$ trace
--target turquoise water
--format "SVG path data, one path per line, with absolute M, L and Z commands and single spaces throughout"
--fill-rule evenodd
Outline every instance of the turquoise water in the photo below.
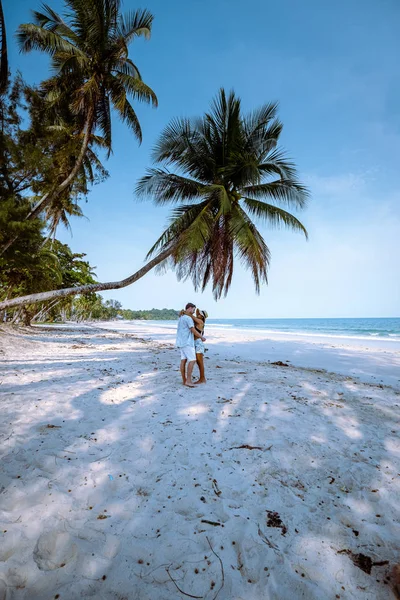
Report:
M 210 319 L 206 320 L 208 325 L 225 328 L 233 328 L 259 330 L 274 332 L 304 334 L 318 335 L 322 336 L 353 337 L 365 339 L 377 338 L 396 341 L 400 341 L 400 318 L 347 318 L 291 319 Z
M 341 338 L 380 340 L 400 342 L 400 318 L 332 318 L 300 319 L 216 319 L 208 318 L 205 327 L 219 328 L 226 330 L 233 329 L 265 331 L 271 333 L 280 333 L 315 336 L 330 336 Z M 175 330 L 177 321 L 145 321 L 142 323 L 153 324 Z

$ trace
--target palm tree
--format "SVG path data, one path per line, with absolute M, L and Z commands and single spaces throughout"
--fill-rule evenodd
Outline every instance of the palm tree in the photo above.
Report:
M 200 119 L 178 119 L 171 122 L 162 133 L 153 154 L 156 163 L 164 165 L 150 170 L 139 182 L 136 190 L 139 195 L 153 198 L 157 205 L 172 203 L 178 204 L 173 213 L 172 222 L 150 250 L 148 258 L 170 249 L 168 261 L 176 271 L 179 279 L 191 278 L 196 289 L 204 289 L 211 281 L 215 299 L 227 294 L 232 281 L 235 255 L 250 270 L 258 293 L 262 282 L 267 282 L 267 272 L 270 261 L 270 250 L 252 220 L 254 216 L 274 226 L 285 226 L 308 235 L 306 229 L 296 217 L 282 208 L 278 204 L 301 210 L 305 205 L 308 194 L 306 188 L 297 181 L 295 168 L 277 147 L 283 124 L 277 119 L 277 104 L 267 104 L 247 115 L 242 114 L 240 99 L 231 91 L 228 96 L 222 88 L 213 103 L 210 112 Z M 169 168 L 172 164 L 177 173 L 171 173 Z
M 21 142 L 30 143 L 40 148 L 41 153 L 40 178 L 30 186 L 35 195 L 31 200 L 32 203 L 56 184 L 61 184 L 69 174 L 73 168 L 80 152 L 81 140 L 80 132 L 84 126 L 83 119 L 73 115 L 65 98 L 62 103 L 50 110 L 43 91 L 31 87 L 24 84 L 23 92 L 29 107 L 30 127 L 24 134 Z M 111 151 L 103 137 L 92 133 L 80 168 L 73 181 L 44 208 L 44 220 L 49 231 L 49 239 L 55 236 L 58 225 L 62 223 L 67 229 L 71 231 L 68 215 L 83 217 L 83 213 L 78 204 L 79 196 L 87 196 L 89 186 L 108 177 L 108 173 L 94 150 L 101 149 Z
M 128 47 L 135 37 L 150 37 L 153 15 L 147 10 L 133 11 L 124 16 L 120 11 L 120 0 L 110 0 L 106 2 L 95 0 L 64 0 L 69 10 L 64 19 L 47 5 L 43 5 L 43 12 L 33 12 L 34 23 L 24 24 L 19 27 L 17 36 L 22 53 L 40 49 L 51 57 L 51 68 L 56 74 L 43 84 L 47 100 L 53 107 L 63 103 L 66 97 L 72 111 L 84 124 L 81 134 L 81 148 L 74 165 L 67 177 L 50 191 L 46 193 L 29 214 L 29 219 L 35 218 L 58 196 L 69 186 L 79 172 L 93 132 L 96 128 L 100 130 L 107 146 L 111 150 L 111 108 L 131 129 L 140 142 L 142 138 L 141 126 L 129 98 L 157 105 L 157 98 L 152 89 L 143 82 L 140 72 L 128 55 Z M 12 244 L 13 240 L 8 243 L 7 248 Z
M 228 291 L 232 279 L 235 254 L 250 268 L 257 290 L 266 279 L 270 256 L 268 247 L 250 217 L 256 216 L 275 226 L 286 226 L 307 235 L 306 229 L 295 216 L 279 207 L 278 202 L 301 210 L 305 205 L 308 194 L 307 189 L 297 181 L 295 168 L 276 146 L 283 126 L 276 117 L 277 108 L 275 104 L 266 105 L 246 116 L 241 115 L 239 99 L 231 92 L 228 97 L 222 89 L 211 109 L 203 118 L 193 120 L 183 119 L 173 121 L 163 132 L 154 152 L 155 161 L 175 165 L 180 173 L 172 174 L 166 167 L 153 169 L 138 182 L 137 192 L 146 197 L 151 195 L 157 204 L 175 202 L 180 204 L 173 212 L 172 223 L 149 251 L 149 261 L 137 272 L 121 281 L 93 284 L 45 292 L 0 302 L 0 310 L 77 294 L 123 288 L 137 281 L 155 267 L 170 263 L 176 268 L 178 277 L 191 277 L 196 288 L 204 288 L 211 280 L 216 298 Z
M 0 95 L 4 94 L 7 88 L 8 82 L 8 61 L 7 50 L 6 31 L 5 22 L 2 4 L 2 1 L 0 0 Z
M 60 195 L 51 205 L 46 208 L 46 220 L 48 231 L 48 235 L 44 242 L 44 246 L 50 238 L 54 241 L 58 227 L 61 223 L 71 234 L 72 230 L 68 216 L 84 217 L 83 211 L 75 201 L 68 196 L 64 197 Z

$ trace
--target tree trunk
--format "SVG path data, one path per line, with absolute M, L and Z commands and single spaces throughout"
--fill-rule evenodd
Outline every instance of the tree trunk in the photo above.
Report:
M 150 261 L 139 270 L 127 278 L 120 281 L 103 283 L 89 284 L 81 286 L 44 292 L 7 300 L 0 303 L 0 311 L 12 307 L 29 305 L 50 300 L 54 298 L 61 298 L 91 292 L 95 292 L 118 289 L 128 286 L 140 279 L 148 272 L 170 256 L 172 250 L 168 249 L 161 253 L 156 257 Z
M 42 306 L 40 310 L 35 315 L 32 319 L 31 322 L 35 322 L 42 318 L 53 308 L 61 301 L 57 299 L 48 306 Z
M 88 146 L 94 122 L 94 111 L 90 111 L 86 124 L 86 129 L 80 152 L 74 167 L 66 179 L 52 191 L 45 194 L 27 216 L 25 220 L 32 220 L 40 215 L 40 213 L 72 183 L 79 171 L 83 163 Z M 0 256 L 11 246 L 12 246 L 19 236 L 19 234 L 8 241 L 1 249 Z
M 11 323 L 14 324 L 19 320 L 20 316 L 22 313 L 22 308 L 19 308 L 14 314 L 12 318 Z
M 24 307 L 23 312 L 22 319 L 23 317 L 23 322 L 26 327 L 30 327 L 33 314 L 32 310 L 27 309 L 29 308 Z
M 0 56 L 0 95 L 4 94 L 7 88 L 9 72 L 8 66 L 7 45 L 6 34 L 6 30 L 3 9 L 1 0 L 0 1 L 0 39 L 1 43 Z

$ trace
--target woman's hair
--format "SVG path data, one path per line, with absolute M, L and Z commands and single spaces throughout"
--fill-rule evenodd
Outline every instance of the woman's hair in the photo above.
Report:
M 205 323 L 205 321 L 208 317 L 208 315 L 207 311 L 198 309 L 197 308 L 198 314 L 203 320 Z

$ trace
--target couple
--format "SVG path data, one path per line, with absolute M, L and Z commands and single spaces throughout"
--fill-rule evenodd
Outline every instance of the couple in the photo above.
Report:
M 192 374 L 195 362 L 197 362 L 199 368 L 200 376 L 195 384 L 206 383 L 204 368 L 204 343 L 207 339 L 203 336 L 204 332 L 205 321 L 208 316 L 207 311 L 196 309 L 194 304 L 188 303 L 185 308 L 180 314 L 177 331 L 176 347 L 180 349 L 181 353 L 181 358 L 180 369 L 184 386 L 191 387 L 195 387 L 192 381 Z

